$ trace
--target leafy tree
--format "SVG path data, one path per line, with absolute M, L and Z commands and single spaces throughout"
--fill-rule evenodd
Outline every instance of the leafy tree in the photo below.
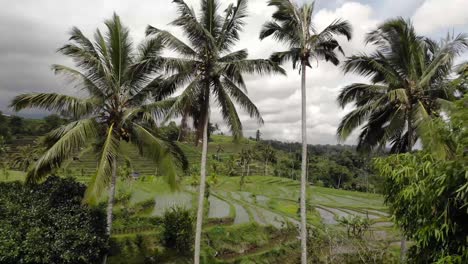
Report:
M 11 138 L 11 133 L 9 123 L 7 118 L 0 110 L 0 136 L 3 137 L 4 140 L 7 141 Z
M 52 115 L 51 115 L 44 117 L 44 123 L 41 129 L 42 131 L 42 132 L 46 133 L 51 131 L 65 124 L 66 122 L 67 121 L 59 116 L 59 115 L 54 114 Z
M 2 136 L 0 136 L 0 159 L 3 159 L 4 155 L 6 154 L 9 149 L 9 148 L 6 143 L 5 138 Z
M 351 103 L 355 104 L 356 108 L 344 117 L 339 126 L 338 131 L 340 138 L 345 139 L 356 129 L 363 126 L 358 139 L 358 149 L 369 150 L 379 146 L 383 148 L 390 143 L 392 153 L 410 152 L 420 136 L 422 125 L 435 117 L 439 117 L 441 108 L 454 98 L 455 92 L 453 86 L 447 85 L 447 79 L 451 76 L 454 58 L 468 48 L 468 39 L 465 35 L 461 35 L 443 40 L 440 44 L 430 39 L 417 35 L 412 24 L 400 18 L 389 20 L 367 35 L 366 42 L 377 46 L 377 51 L 371 54 L 355 55 L 348 58 L 343 67 L 345 73 L 352 72 L 371 78 L 371 84 L 355 83 L 343 88 L 338 98 L 339 104 L 343 107 Z
M 228 159 L 225 161 L 226 175 L 229 176 L 234 176 L 236 171 L 237 165 L 237 163 L 235 157 L 232 155 L 230 155 Z
M 258 142 L 261 141 L 261 134 L 260 130 L 257 130 L 256 132 L 256 136 L 255 140 Z
M 157 122 L 155 118 L 163 114 L 165 108 L 173 102 L 169 100 L 162 100 L 168 95 L 161 92 L 160 86 L 164 81 L 162 77 L 154 75 L 164 69 L 173 67 L 159 55 L 163 46 L 161 39 L 148 38 L 135 49 L 129 37 L 129 31 L 121 22 L 119 17 L 115 13 L 111 19 L 105 21 L 107 32 L 103 35 L 100 30 L 96 30 L 94 42 L 89 39 L 75 26 L 71 31 L 70 42 L 59 49 L 59 52 L 73 59 L 79 69 L 75 69 L 60 65 L 53 65 L 54 72 L 69 77 L 89 96 L 82 98 L 53 93 L 25 94 L 17 96 L 10 105 L 17 111 L 27 108 L 38 108 L 59 112 L 64 115 L 73 117 L 72 120 L 47 134 L 45 138 L 46 151 L 37 161 L 27 175 L 27 182 L 32 183 L 39 181 L 55 168 L 74 155 L 77 151 L 93 144 L 98 155 L 98 166 L 86 192 L 85 201 L 93 204 L 106 187 L 109 187 L 109 198 L 107 212 L 107 230 L 110 235 L 112 224 L 112 210 L 114 201 L 117 172 L 117 161 L 120 154 L 120 142 L 124 140 L 136 145 L 139 149 L 141 154 L 155 161 L 167 177 L 172 188 L 176 183 L 176 159 L 185 167 L 186 161 L 181 151 L 172 143 L 159 136 L 155 131 Z
M 439 44 L 430 39 L 417 35 L 412 24 L 401 18 L 396 18 L 381 24 L 378 28 L 367 35 L 366 42 L 377 46 L 377 51 L 372 54 L 356 55 L 349 57 L 345 63 L 343 68 L 345 72 L 354 72 L 371 78 L 371 84 L 357 83 L 344 87 L 338 98 L 339 104 L 343 107 L 354 101 L 356 108 L 344 117 L 339 126 L 337 133 L 341 139 L 345 139 L 357 128 L 363 126 L 358 139 L 358 149 L 367 151 L 377 147 L 385 148 L 390 143 L 392 153 L 411 152 L 414 145 L 422 133 L 427 133 L 432 127 L 432 119 L 440 116 L 441 110 L 444 106 L 450 105 L 450 101 L 454 99 L 457 88 L 448 84 L 447 79 L 451 76 L 454 58 L 468 48 L 468 38 L 464 35 L 459 35 L 454 38 L 448 38 Z M 406 242 L 402 240 L 401 256 L 404 260 L 406 249 Z M 423 145 L 427 143 L 423 139 Z
M 12 116 L 9 121 L 9 126 L 11 130 L 12 134 L 16 135 L 24 132 L 24 119 L 20 117 L 16 116 Z
M 193 246 L 193 230 L 194 218 L 189 210 L 180 207 L 176 207 L 168 210 L 164 213 L 162 221 L 163 231 L 162 235 L 162 239 L 164 246 L 168 248 L 173 249 L 180 254 L 184 255 L 188 255 L 191 253 Z
M 194 263 L 199 264 L 205 185 L 206 179 L 206 167 L 210 112 L 210 97 L 218 104 L 223 118 L 236 140 L 242 137 L 242 125 L 239 118 L 234 101 L 252 117 L 257 119 L 261 123 L 263 121 L 257 108 L 246 95 L 246 89 L 243 74 L 248 73 L 257 73 L 264 74 L 273 72 L 284 73 L 283 69 L 271 61 L 267 60 L 247 59 L 248 55 L 247 50 L 231 51 L 239 39 L 239 34 L 245 24 L 244 20 L 247 14 L 247 0 L 238 0 L 236 5 L 231 4 L 221 14 L 220 3 L 216 0 L 202 0 L 200 16 L 196 16 L 194 10 L 187 5 L 183 0 L 175 0 L 178 9 L 179 17 L 173 21 L 172 25 L 178 26 L 190 43 L 187 44 L 167 31 L 149 26 L 147 31 L 148 35 L 157 37 L 170 49 L 176 52 L 179 57 L 171 59 L 178 65 L 183 65 L 180 70 L 170 77 L 174 89 L 178 87 L 185 87 L 181 95 L 177 97 L 168 115 L 169 117 L 176 116 L 190 116 L 197 131 L 197 142 L 201 137 L 203 144 L 202 149 L 200 185 L 197 216 L 194 257 Z
M 0 183 L 0 246 L 0 263 L 68 263 L 72 264 L 87 263 L 102 263 L 102 258 L 107 249 L 107 240 L 104 210 L 96 208 L 91 208 L 81 203 L 86 187 L 70 179 L 65 179 L 57 177 L 49 177 L 45 182 L 34 186 L 24 185 L 18 182 L 10 183 Z
M 333 180 L 335 188 L 340 189 L 338 188 L 342 187 L 342 183 L 347 180 L 352 176 L 352 173 L 345 167 L 336 163 L 333 164 L 333 165 L 329 167 L 329 171 L 328 172 L 331 179 Z
M 287 45 L 289 50 L 281 52 L 276 52 L 271 56 L 272 60 L 282 63 L 291 60 L 295 69 L 299 64 L 302 75 L 301 87 L 302 109 L 302 155 L 301 178 L 301 201 L 300 205 L 301 209 L 301 264 L 307 264 L 307 238 L 306 215 L 307 156 L 306 91 L 306 71 L 307 67 L 312 67 L 311 60 L 324 59 L 331 62 L 336 65 L 339 63 L 337 51 L 343 52 L 335 36 L 343 35 L 349 40 L 351 37 L 351 26 L 348 22 L 340 20 L 335 20 L 321 32 L 317 32 L 312 22 L 312 18 L 314 7 L 313 2 L 304 4 L 299 7 L 291 0 L 270 0 L 267 5 L 276 7 L 276 10 L 272 16 L 274 20 L 266 23 L 263 28 L 260 34 L 261 39 L 271 36 L 278 41 Z
M 466 209 L 468 202 L 468 193 L 467 174 L 468 168 L 466 147 L 468 143 L 468 96 L 464 95 L 464 99 L 457 101 L 455 109 L 450 112 L 449 123 L 437 118 L 435 128 L 439 137 L 438 141 L 445 141 L 454 146 L 455 150 L 454 155 L 449 157 L 440 154 L 439 149 L 431 146 L 420 152 L 395 155 L 375 160 L 377 171 L 386 177 L 385 186 L 385 198 L 397 222 L 407 237 L 416 242 L 409 250 L 409 263 L 466 263 L 468 259 L 468 248 L 466 241 L 468 234 L 468 213 Z
M 160 128 L 160 130 L 161 134 L 169 140 L 172 141 L 176 141 L 178 138 L 180 133 L 178 127 L 174 121 L 171 121 L 168 125 Z

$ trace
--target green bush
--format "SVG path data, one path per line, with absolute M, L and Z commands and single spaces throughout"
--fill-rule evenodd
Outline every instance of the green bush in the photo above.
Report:
M 26 186 L 18 182 L 12 183 L 0 183 L 0 263 L 71 263 L 75 264 L 84 263 L 101 263 L 104 254 L 107 250 L 108 239 L 106 233 L 105 215 L 101 209 L 96 209 L 83 206 L 81 202 L 85 191 L 85 186 L 70 179 L 64 179 L 57 177 L 49 177 L 44 183 L 31 186 Z
M 193 229 L 194 218 L 189 210 L 181 207 L 173 207 L 165 212 L 162 219 L 163 229 L 162 239 L 163 245 L 167 248 L 173 249 L 179 253 L 184 255 L 190 253 L 192 249 L 193 234 L 194 227 Z

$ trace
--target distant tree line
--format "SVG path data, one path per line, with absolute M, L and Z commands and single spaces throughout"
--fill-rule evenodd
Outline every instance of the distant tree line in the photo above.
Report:
M 370 154 L 361 153 L 356 150 L 355 146 L 345 145 L 308 145 L 308 159 L 307 174 L 308 182 L 315 185 L 341 189 L 364 191 L 380 191 L 381 182 L 381 178 L 376 175 L 372 167 L 371 159 L 376 156 L 385 155 L 384 151 Z M 265 140 L 264 143 L 284 152 L 289 153 L 289 155 L 278 160 L 275 169 L 275 176 L 287 177 L 295 179 L 300 172 L 301 158 L 300 149 L 301 151 L 301 144 L 284 142 L 273 140 Z
M 3 137 L 5 141 L 10 142 L 15 138 L 19 136 L 38 136 L 43 135 L 48 132 L 66 123 L 66 119 L 57 115 L 51 115 L 47 116 L 42 119 L 31 119 L 13 115 L 13 116 L 4 115 L 0 110 L 0 136 Z

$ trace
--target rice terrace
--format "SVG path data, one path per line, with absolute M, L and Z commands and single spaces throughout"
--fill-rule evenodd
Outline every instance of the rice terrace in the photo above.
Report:
M 452 0 L 369 1 L 255 0 L 174 0 L 112 1 L 4 0 L 0 9 L 0 128 L 0 264 L 131 264 L 156 263 L 179 264 L 368 264 L 463 264 L 468 263 L 468 34 L 468 1 Z

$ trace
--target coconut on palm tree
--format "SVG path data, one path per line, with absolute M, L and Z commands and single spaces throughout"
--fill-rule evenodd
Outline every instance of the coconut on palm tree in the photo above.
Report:
M 316 30 L 312 22 L 312 17 L 314 9 L 314 3 L 306 4 L 299 6 L 291 0 L 269 0 L 268 5 L 276 7 L 276 11 L 272 14 L 273 21 L 265 23 L 260 34 L 260 40 L 271 36 L 288 47 L 287 51 L 272 53 L 271 59 L 280 63 L 292 60 L 293 68 L 300 66 L 300 71 L 302 75 L 301 87 L 302 109 L 302 151 L 300 212 L 301 210 L 301 263 L 305 264 L 307 261 L 307 247 L 306 243 L 307 237 L 306 214 L 306 187 L 307 181 L 306 177 L 307 157 L 307 135 L 306 112 L 306 71 L 307 67 L 312 68 L 311 60 L 319 60 L 324 59 L 338 65 L 339 61 L 337 50 L 343 53 L 342 49 L 335 36 L 344 36 L 349 40 L 351 37 L 351 26 L 348 22 L 340 20 L 336 20 L 320 32 Z
M 426 139 L 432 141 L 430 137 L 422 138 L 423 134 L 430 134 L 431 122 L 434 117 L 439 117 L 444 106 L 449 106 L 451 101 L 457 96 L 454 86 L 448 85 L 453 69 L 453 64 L 455 57 L 468 48 L 468 38 L 464 35 L 448 38 L 439 43 L 425 37 L 417 35 L 410 21 L 406 21 L 400 17 L 385 22 L 367 35 L 366 42 L 376 46 L 377 50 L 370 54 L 362 54 L 349 57 L 342 68 L 346 73 L 353 72 L 370 78 L 370 83 L 354 83 L 343 88 L 338 98 L 338 102 L 343 108 L 349 104 L 353 103 L 355 108 L 342 119 L 337 132 L 340 139 L 345 140 L 355 129 L 361 129 L 358 139 L 358 150 L 369 151 L 377 147 L 386 148 L 389 144 L 393 153 L 410 152 L 420 137 L 424 146 Z M 402 238 L 402 261 L 406 250 L 405 242 Z M 444 155 L 450 152 L 450 146 L 445 146 Z
M 237 106 L 241 107 L 252 117 L 262 123 L 263 121 L 257 108 L 248 97 L 243 75 L 255 73 L 264 74 L 275 72 L 284 74 L 283 70 L 275 63 L 269 60 L 257 59 L 247 59 L 248 55 L 247 50 L 232 50 L 239 39 L 239 34 L 245 24 L 244 20 L 247 14 L 247 0 L 238 0 L 235 4 L 231 4 L 225 9 L 221 10 L 220 2 L 216 0 L 201 0 L 201 6 L 199 15 L 182 0 L 172 1 L 177 5 L 179 16 L 171 24 L 181 29 L 188 42 L 186 43 L 167 31 L 149 26 L 147 33 L 151 36 L 157 36 L 168 48 L 177 53 L 177 65 L 184 65 L 185 71 L 178 71 L 172 77 L 174 86 L 184 88 L 182 94 L 178 96 L 167 117 L 190 115 L 194 122 L 194 126 L 203 142 L 202 149 L 200 187 L 198 201 L 194 256 L 194 263 L 198 264 L 200 257 L 201 231 L 202 227 L 204 196 L 206 177 L 206 168 L 208 137 L 208 125 L 210 118 L 211 101 L 216 102 L 222 116 L 233 136 L 236 140 L 242 137 L 242 125 L 237 110 Z
M 129 30 L 123 26 L 119 17 L 115 13 L 112 19 L 105 21 L 107 32 L 103 35 L 100 30 L 96 31 L 94 41 L 90 40 L 77 28 L 72 29 L 69 43 L 60 48 L 59 52 L 73 59 L 77 69 L 54 64 L 52 68 L 56 74 L 63 74 L 70 78 L 83 95 L 79 97 L 55 93 L 41 93 L 23 94 L 15 97 L 11 105 L 16 111 L 28 108 L 37 108 L 56 112 L 70 117 L 70 122 L 52 131 L 45 136 L 44 142 L 46 149 L 27 174 L 27 183 L 37 183 L 65 161 L 72 158 L 76 153 L 90 145 L 94 146 L 98 159 L 97 169 L 85 193 L 85 201 L 91 203 L 97 200 L 105 188 L 109 187 L 107 215 L 107 231 L 109 235 L 112 227 L 112 218 L 117 172 L 117 162 L 122 159 L 121 142 L 126 141 L 137 146 L 141 154 L 154 160 L 160 169 L 166 175 L 172 187 L 176 182 L 176 163 L 180 163 L 185 168 L 187 164 L 186 159 L 176 145 L 158 136 L 156 125 L 156 118 L 163 115 L 165 110 L 173 101 L 162 101 L 167 95 L 161 90 L 162 77 L 157 74 L 162 70 L 171 67 L 164 59 L 159 56 L 163 45 L 160 39 L 148 38 L 135 49 L 129 37 Z

